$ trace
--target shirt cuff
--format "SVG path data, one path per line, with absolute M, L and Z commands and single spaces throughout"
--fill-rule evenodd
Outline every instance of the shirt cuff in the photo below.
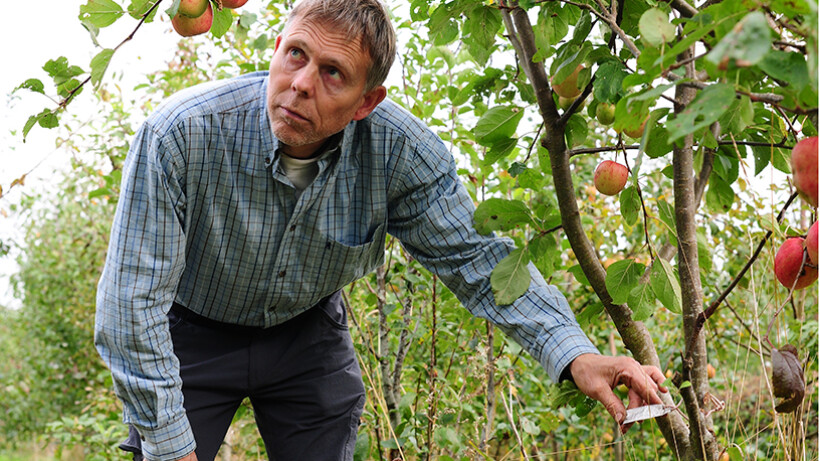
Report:
M 600 355 L 600 353 L 591 342 L 583 331 L 576 325 L 564 325 L 560 335 L 552 335 L 543 347 L 542 352 L 541 363 L 553 381 L 559 383 L 566 369 L 568 373 L 568 367 L 574 359 L 581 355 L 590 353 Z
M 153 461 L 171 461 L 179 459 L 195 451 L 196 445 L 189 421 L 185 415 L 183 417 L 163 427 L 156 429 L 152 429 L 138 428 L 142 439 L 142 449 L 144 457 L 148 460 Z

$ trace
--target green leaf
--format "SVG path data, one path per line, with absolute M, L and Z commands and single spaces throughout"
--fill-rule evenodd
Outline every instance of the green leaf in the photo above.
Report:
M 745 95 L 735 98 L 732 102 L 729 108 L 719 119 L 721 131 L 725 133 L 740 134 L 750 125 L 754 122 L 754 107 L 749 97 Z
M 727 70 L 730 66 L 741 67 L 748 67 L 757 64 L 772 48 L 771 30 L 768 25 L 766 17 L 761 11 L 753 11 L 736 24 L 734 28 L 720 40 L 706 56 L 707 60 L 718 66 L 718 70 Z
M 682 311 L 681 304 L 681 288 L 677 277 L 671 265 L 664 259 L 657 257 L 653 262 L 650 271 L 650 283 L 655 295 L 662 305 L 672 312 L 680 315 Z
M 79 75 L 83 74 L 84 72 L 79 66 L 69 66 L 67 58 L 63 57 L 47 61 L 43 68 L 53 79 L 56 86 L 62 85 Z
M 14 91 L 18 89 L 26 89 L 35 92 L 39 93 L 44 94 L 44 85 L 41 80 L 34 78 L 30 78 L 32 79 L 28 79 L 17 87 Z
M 576 317 L 577 320 L 582 329 L 586 330 L 592 323 L 600 317 L 600 315 L 604 310 L 604 306 L 602 302 L 598 302 L 587 306 L 584 310 L 579 313 Z
M 515 249 L 506 257 L 499 262 L 493 270 L 491 274 L 491 284 L 496 303 L 497 305 L 502 306 L 511 304 L 524 294 L 530 285 L 531 277 L 528 268 L 529 259 L 526 251 L 522 249 Z
M 586 13 L 587 12 L 582 12 L 577 23 L 575 25 L 571 42 L 577 45 L 580 45 L 587 41 L 592 28 L 592 22 L 591 15 Z
M 145 20 L 146 23 L 152 22 L 158 10 L 158 8 L 151 9 L 153 6 L 161 0 L 132 0 L 127 9 L 130 16 L 135 19 L 141 19 L 150 10 L 151 14 Z
M 91 70 L 91 81 L 94 86 L 98 87 L 114 53 L 114 49 L 105 49 L 100 52 L 92 59 L 90 64 Z
M 713 171 L 713 175 L 710 175 L 709 186 L 706 195 L 706 202 L 709 207 L 714 210 L 724 211 L 728 211 L 734 202 L 735 198 L 735 194 L 730 185 L 730 184 Z
M 467 37 L 463 38 L 469 52 L 480 66 L 484 66 L 487 62 L 491 54 L 495 41 L 496 34 L 501 27 L 502 23 L 502 19 L 500 11 L 496 8 L 492 8 L 484 5 L 478 5 L 467 15 L 463 26 L 463 30 Z
M 507 157 L 517 145 L 517 138 L 507 138 L 496 141 L 492 144 L 487 152 L 483 161 L 482 162 L 482 166 L 489 166 L 494 164 L 501 159 Z
M 103 28 L 112 24 L 124 14 L 122 7 L 112 0 L 89 0 L 87 4 L 80 7 L 80 11 L 79 18 L 81 22 L 90 24 L 98 28 Z
M 171 4 L 168 9 L 165 10 L 166 14 L 171 18 L 172 18 L 177 14 L 178 10 L 181 0 L 172 0 Z
M 605 282 L 606 287 L 614 304 L 622 304 L 627 302 L 631 291 L 636 287 L 641 276 L 645 269 L 644 265 L 631 259 L 625 259 L 616 262 L 608 267 Z
M 576 113 L 571 115 L 565 127 L 566 143 L 569 148 L 577 147 L 583 144 L 588 135 L 588 127 L 586 119 L 582 116 Z
M 496 106 L 484 113 L 478 121 L 474 130 L 475 137 L 478 143 L 485 146 L 490 146 L 494 143 L 500 140 L 513 137 L 516 129 L 520 121 L 524 114 L 523 110 L 514 106 Z
M 214 11 L 214 17 L 210 32 L 216 37 L 222 37 L 230 28 L 233 22 L 233 18 L 232 9 L 224 8 L 220 11 Z
M 689 105 L 673 119 L 666 124 L 670 135 L 669 142 L 673 142 L 685 136 L 710 125 L 716 121 L 727 111 L 735 97 L 734 88 L 728 84 L 721 83 L 712 85 L 701 91 Z
M 809 71 L 806 59 L 802 54 L 795 52 L 788 52 L 775 49 L 771 49 L 758 64 L 758 67 L 770 76 L 788 84 L 788 89 L 798 92 L 809 83 Z
M 649 318 L 654 313 L 655 309 L 654 301 L 656 298 L 654 291 L 648 282 L 643 283 L 639 283 L 629 294 L 627 301 L 627 305 L 633 312 L 632 319 L 636 321 L 643 321 Z
M 639 28 L 643 40 L 649 44 L 656 47 L 662 44 L 670 41 L 676 37 L 675 28 L 669 21 L 668 14 L 662 10 L 657 8 L 651 8 L 642 14 L 639 23 Z
M 622 86 L 623 80 L 628 74 L 624 66 L 620 61 L 612 60 L 607 60 L 598 67 L 595 74 L 595 79 L 593 83 L 593 94 L 595 99 L 602 102 L 616 103 L 621 98 L 624 93 Z
M 551 74 L 554 81 L 560 83 L 564 81 L 574 72 L 578 65 L 582 64 L 588 55 L 592 50 L 592 46 L 589 41 L 585 41 L 581 46 L 569 42 L 563 45 L 558 51 L 556 57 L 551 66 Z
M 635 224 L 638 220 L 641 207 L 641 201 L 637 189 L 633 186 L 629 186 L 621 192 L 619 199 L 621 215 L 626 223 L 631 226 Z
M 589 286 L 590 284 L 579 263 L 573 266 L 567 269 L 574 276 L 577 281 L 583 285 Z
M 59 120 L 56 112 L 49 109 L 45 109 L 36 115 L 30 116 L 23 128 L 23 136 L 24 142 L 27 135 L 36 123 L 37 124 L 44 128 L 56 128 L 59 124 Z
M 504 231 L 513 229 L 522 225 L 528 225 L 533 223 L 533 219 L 528 206 L 523 202 L 519 200 L 510 200 L 498 198 L 490 198 L 479 204 L 474 214 L 474 227 L 481 234 L 487 234 L 493 231 L 499 230 Z
M 727 451 L 728 452 L 730 461 L 743 461 L 744 459 L 743 452 L 738 446 L 734 445 L 730 447 L 729 447 Z
M 673 146 L 669 143 L 668 138 L 669 138 L 667 129 L 663 126 L 654 126 L 645 148 L 645 153 L 651 158 L 658 158 L 663 156 L 672 151 Z

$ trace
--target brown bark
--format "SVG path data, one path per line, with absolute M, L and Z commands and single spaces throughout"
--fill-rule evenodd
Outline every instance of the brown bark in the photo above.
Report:
M 673 148 L 675 215 L 678 238 L 678 263 L 681 288 L 684 335 L 685 340 L 693 348 L 685 352 L 687 359 L 683 361 L 683 379 L 690 382 L 691 386 L 681 389 L 689 419 L 692 454 L 696 459 L 713 460 L 717 459 L 718 449 L 712 429 L 711 418 L 704 416 L 700 404 L 708 394 L 707 359 L 705 338 L 702 334 L 694 341 L 688 342 L 695 335 L 697 319 L 703 309 L 703 297 L 697 250 L 697 232 L 695 196 L 695 182 L 693 162 L 693 135 L 687 135 L 681 146 Z M 684 86 L 677 86 L 675 113 L 683 111 L 696 95 L 696 89 Z M 694 75 L 694 66 L 690 63 L 686 66 L 688 78 Z M 681 54 L 680 59 L 684 60 L 691 56 L 691 50 Z

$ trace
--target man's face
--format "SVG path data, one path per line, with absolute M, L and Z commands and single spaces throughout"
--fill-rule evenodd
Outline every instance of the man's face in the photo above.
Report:
M 330 28 L 297 19 L 289 25 L 284 33 L 276 39 L 275 52 L 271 62 L 267 99 L 268 110 L 274 135 L 284 144 L 283 149 L 290 156 L 302 158 L 311 157 L 327 138 L 340 131 L 352 120 L 362 120 L 385 98 L 386 90 L 381 86 L 365 92 L 367 70 L 370 63 L 369 54 L 361 48 L 360 40 L 351 41 L 342 33 Z

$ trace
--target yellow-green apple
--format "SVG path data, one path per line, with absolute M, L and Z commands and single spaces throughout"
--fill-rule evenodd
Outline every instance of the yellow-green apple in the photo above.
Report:
M 809 257 L 813 265 L 818 265 L 818 223 L 819 222 L 815 221 L 808 231 L 808 234 L 805 240 L 805 245 L 808 252 Z
M 177 14 L 191 18 L 196 18 L 204 14 L 209 4 L 209 0 L 180 0 L 179 6 Z
M 649 117 L 647 114 L 647 116 L 638 128 L 630 129 L 623 129 L 623 133 L 630 137 L 634 139 L 639 139 L 642 137 L 645 127 L 647 121 Z M 615 130 L 620 133 L 621 131 Z
M 599 123 L 603 125 L 609 125 L 613 123 L 615 116 L 615 105 L 607 103 L 599 103 L 596 109 L 596 117 Z
M 246 0 L 222 0 L 222 6 L 225 8 L 229 8 L 233 9 L 241 7 L 248 1 Z
M 796 144 L 792 151 L 791 158 L 791 163 L 793 179 L 794 184 L 801 196 L 805 200 L 813 207 L 818 207 L 818 137 L 814 136 L 802 140 Z
M 804 239 L 800 237 L 790 237 L 780 247 L 775 256 L 775 274 L 779 282 L 787 288 L 802 289 L 812 284 L 818 277 L 818 272 L 816 268 L 811 267 L 807 264 L 803 266 Z
M 176 32 L 182 36 L 187 37 L 193 36 L 205 33 L 210 30 L 213 20 L 213 11 L 209 2 L 208 4 L 205 13 L 196 18 L 191 18 L 178 14 L 172 18 L 172 25 Z
M 597 190 L 603 194 L 612 196 L 618 194 L 624 187 L 628 178 L 628 169 L 623 165 L 610 160 L 605 160 L 596 167 L 594 174 L 594 184 Z
M 554 78 L 551 78 L 550 82 L 552 86 L 553 91 L 560 96 L 566 98 L 577 98 L 583 90 L 577 87 L 579 73 L 584 67 L 583 65 L 579 64 L 573 72 L 565 79 L 561 82 L 556 83 Z

